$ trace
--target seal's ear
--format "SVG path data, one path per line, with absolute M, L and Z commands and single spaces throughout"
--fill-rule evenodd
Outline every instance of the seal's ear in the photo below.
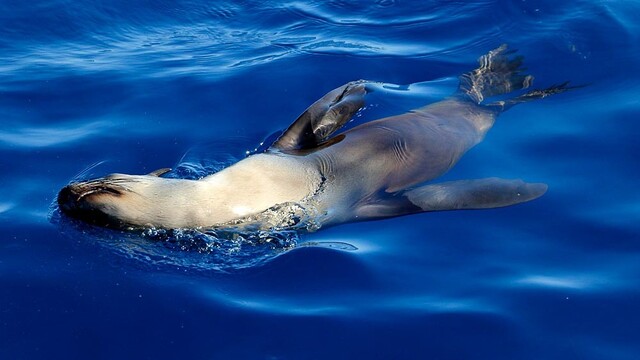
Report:
M 169 172 L 173 169 L 169 168 L 162 168 L 153 171 L 147 174 L 147 176 L 151 176 L 160 177 L 160 176 Z
M 270 147 L 282 151 L 295 151 L 312 149 L 325 142 L 350 119 L 360 109 L 364 106 L 364 97 L 368 91 L 366 86 L 369 82 L 361 80 L 348 83 L 330 92 L 314 103 L 303 113 L 297 119 Z

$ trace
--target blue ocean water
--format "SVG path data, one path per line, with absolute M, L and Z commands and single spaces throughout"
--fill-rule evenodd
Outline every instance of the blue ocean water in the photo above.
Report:
M 640 193 L 637 189 L 640 124 L 640 5 L 633 1 L 401 1 L 234 1 L 4 0 L 0 2 L 0 189 L 0 359 L 563 359 L 640 359 Z M 538 88 L 569 81 L 584 88 L 516 107 L 502 115 L 483 143 L 471 150 L 445 178 L 454 179 L 489 177 L 519 178 L 549 184 L 549 192 L 537 201 L 500 209 L 419 214 L 386 220 L 342 225 L 308 234 L 275 234 L 267 244 L 249 239 L 218 239 L 192 233 L 131 234 L 68 223 L 54 209 L 57 191 L 72 180 L 114 172 L 145 173 L 162 167 L 175 167 L 185 176 L 197 176 L 240 159 L 270 135 L 288 126 L 305 108 L 328 91 L 351 80 L 364 79 L 413 85 L 403 93 L 377 97 L 363 114 L 364 120 L 402 112 L 440 99 L 456 89 L 457 76 L 476 67 L 476 58 L 504 43 L 518 49 Z

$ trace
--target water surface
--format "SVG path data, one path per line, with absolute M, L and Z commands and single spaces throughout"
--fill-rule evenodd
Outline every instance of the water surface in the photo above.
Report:
M 638 191 L 640 35 L 637 20 L 640 8 L 635 2 L 480 1 L 470 2 L 430 1 L 84 1 L 43 0 L 27 2 L 6 0 L 0 3 L 0 156 L 2 166 L 0 212 L 0 359 L 112 359 L 116 358 L 263 359 L 391 358 L 488 359 L 637 359 L 640 353 L 640 195 Z M 142 173 L 173 166 L 179 176 L 200 176 L 240 159 L 270 135 L 288 126 L 305 108 L 328 91 L 351 80 L 368 79 L 394 84 L 415 84 L 399 95 L 377 96 L 360 120 L 393 114 L 440 99 L 455 90 L 457 76 L 475 67 L 477 57 L 504 43 L 520 50 L 538 88 L 567 81 L 587 87 L 515 108 L 504 114 L 482 144 L 471 150 L 445 179 L 459 179 L 497 176 L 550 184 L 548 193 L 537 201 L 503 209 L 433 213 L 339 226 L 305 235 L 275 234 L 268 243 L 238 238 L 217 242 L 202 234 L 184 233 L 133 235 L 64 222 L 51 207 L 58 190 L 74 178 L 104 175 L 111 172 Z

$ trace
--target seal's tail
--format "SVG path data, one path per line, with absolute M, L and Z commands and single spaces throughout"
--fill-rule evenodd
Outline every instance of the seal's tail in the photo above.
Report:
M 507 94 L 512 92 L 530 87 L 533 82 L 533 76 L 523 73 L 526 69 L 522 67 L 524 56 L 512 56 L 517 51 L 508 49 L 506 45 L 502 45 L 479 58 L 480 67 L 459 77 L 460 83 L 457 91 L 457 95 L 468 99 L 478 104 L 482 103 L 486 99 L 492 96 Z M 568 82 L 542 90 L 534 90 L 523 95 L 507 100 L 499 101 L 487 104 L 487 106 L 501 112 L 517 104 L 541 98 L 566 91 L 573 88 L 568 86 Z

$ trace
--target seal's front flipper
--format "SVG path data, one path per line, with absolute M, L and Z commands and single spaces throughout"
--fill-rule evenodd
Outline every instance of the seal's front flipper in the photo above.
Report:
M 325 141 L 355 115 L 358 110 L 364 106 L 364 97 L 368 91 L 366 86 L 369 82 L 361 80 L 351 82 L 331 91 L 310 106 L 270 147 L 283 151 L 307 150 L 314 148 Z
M 481 209 L 502 207 L 516 204 L 536 199 L 545 193 L 548 187 L 542 183 L 526 183 L 521 180 L 511 180 L 496 178 L 488 178 L 484 179 L 452 181 L 438 184 L 427 185 L 412 189 L 404 192 L 404 196 L 413 204 L 423 211 L 432 211 L 466 209 Z
M 431 184 L 391 194 L 386 193 L 358 206 L 355 212 L 356 220 L 369 220 L 404 215 L 426 211 L 434 211 L 495 208 L 512 205 L 536 199 L 545 193 L 548 185 L 540 183 L 526 183 L 521 180 L 511 180 L 495 178 L 487 178 L 485 179 L 452 181 L 438 184 Z

